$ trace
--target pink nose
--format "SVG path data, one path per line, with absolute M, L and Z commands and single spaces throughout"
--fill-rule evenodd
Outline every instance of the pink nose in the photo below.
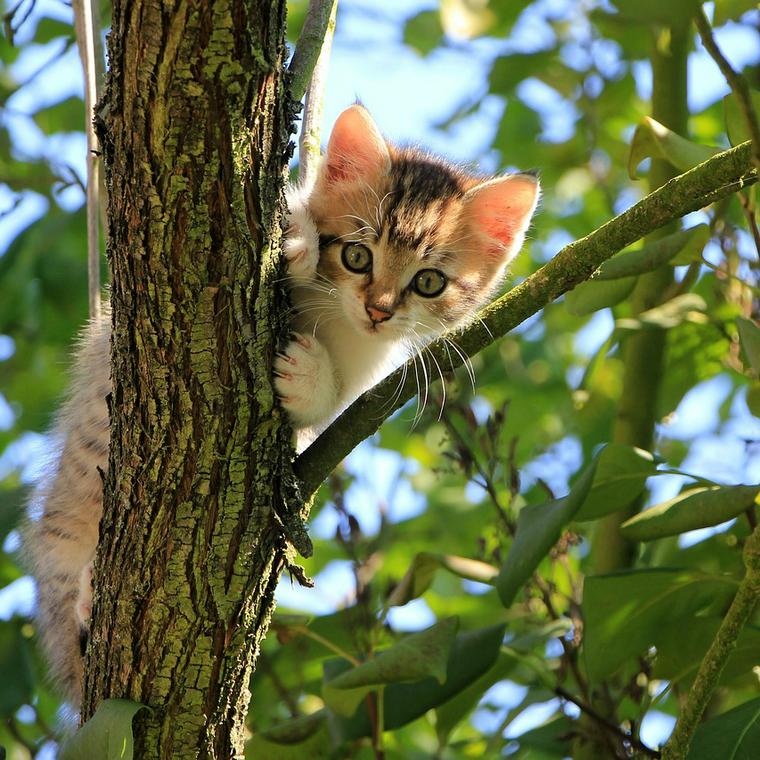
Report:
M 365 309 L 371 320 L 375 324 L 380 323 L 386 321 L 392 317 L 392 313 L 375 307 L 376 306 L 366 306 Z

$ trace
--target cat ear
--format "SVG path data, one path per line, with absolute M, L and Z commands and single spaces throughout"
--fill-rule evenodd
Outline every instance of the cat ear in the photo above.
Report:
M 386 142 L 369 114 L 362 106 L 354 105 L 343 111 L 338 118 L 333 128 L 328 144 L 327 152 L 322 164 L 322 176 L 327 183 L 369 180 L 386 173 L 390 167 L 390 156 Z
M 510 260 L 519 250 L 540 196 L 540 186 L 537 178 L 528 174 L 516 174 L 491 180 L 480 184 L 470 189 L 464 196 L 463 215 L 471 230 L 485 242 L 488 255 L 496 258 Z

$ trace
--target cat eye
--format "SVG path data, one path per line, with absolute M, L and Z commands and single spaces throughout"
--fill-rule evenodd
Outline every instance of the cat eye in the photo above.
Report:
M 423 269 L 416 274 L 412 282 L 412 288 L 420 295 L 427 298 L 438 296 L 445 288 L 447 284 L 447 279 L 445 275 L 438 270 L 432 269 Z
M 348 243 L 343 247 L 342 254 L 342 261 L 345 267 L 350 271 L 357 273 L 365 273 L 370 271 L 372 267 L 372 253 L 366 246 L 355 243 Z

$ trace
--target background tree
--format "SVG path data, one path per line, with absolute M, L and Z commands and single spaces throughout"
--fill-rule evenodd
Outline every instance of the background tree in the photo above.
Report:
M 753 453 L 759 431 L 747 408 L 757 405 L 757 327 L 752 321 L 758 257 L 751 150 L 747 147 L 703 166 L 612 229 L 558 256 L 550 277 L 534 276 L 483 317 L 494 334 L 547 304 L 535 317 L 473 358 L 477 391 L 470 389 L 467 370 L 451 376 L 445 348 L 416 364 L 418 380 L 446 374 L 446 403 L 437 387 L 419 394 L 428 403 L 410 432 L 415 407 L 391 420 L 331 477 L 314 505 L 315 556 L 305 564 L 318 587 L 305 601 L 282 588 L 280 609 L 253 678 L 249 752 L 252 757 L 324 756 L 338 744 L 348 756 L 496 756 L 506 751 L 528 757 L 655 755 L 681 711 L 688 735 L 700 711 L 689 695 L 708 696 L 707 721 L 697 730 L 690 756 L 711 757 L 737 741 L 757 747 L 756 629 L 746 625 L 721 676 L 694 678 L 744 574 L 741 554 L 754 523 L 756 487 L 726 488 L 760 479 Z M 751 134 L 744 110 L 731 98 L 702 103 L 694 96 L 707 86 L 707 55 L 691 54 L 701 78 L 688 99 L 684 57 L 702 49 L 690 18 L 696 3 L 490 3 L 444 2 L 440 8 L 404 6 L 411 16 L 346 1 L 339 17 L 334 71 L 340 68 L 341 49 L 355 61 L 386 55 L 391 42 L 348 48 L 371 28 L 404 24 L 404 46 L 418 50 L 431 71 L 443 61 L 476 61 L 482 79 L 426 141 L 462 157 L 482 156 L 484 168 L 539 166 L 547 196 L 528 252 L 517 261 L 512 275 L 518 283 L 570 240 L 590 233 L 645 193 L 628 172 L 647 174 L 651 188 Z M 43 428 L 63 383 L 63 355 L 85 310 L 83 217 L 54 205 L 50 213 L 15 236 L 0 262 L 3 292 L 0 329 L 12 338 L 0 368 L 3 395 L 13 404 L 6 433 L 5 532 L 14 526 L 19 474 L 8 465 L 34 460 L 22 432 Z M 3 673 L 0 704 L 8 721 L 1 742 L 23 756 L 53 737 L 56 703 L 41 681 L 30 624 L 19 614 L 2 624 Z M 756 86 L 758 16 L 753 3 L 717 2 L 713 22 L 722 51 Z M 29 187 L 51 193 L 50 161 L 18 159 L 24 141 L 13 121 L 24 87 L 9 80 L 3 134 L 16 153 L 3 159 L 4 179 L 19 195 L 6 197 L 23 213 Z M 372 430 L 343 422 L 296 470 L 314 484 L 361 434 Z M 614 248 L 704 205 L 677 225 L 684 231 L 617 257 L 591 281 L 554 304 L 548 300 L 589 272 Z M 25 107 L 52 132 L 81 124 L 81 104 L 67 99 L 48 108 Z M 11 532 L 1 559 L 9 609 L 23 590 Z M 20 41 L 71 35 L 37 10 L 19 32 Z M 477 327 L 448 347 L 452 365 L 491 339 Z M 298 604 L 313 608 L 322 590 L 340 588 L 340 603 L 312 617 L 285 613 Z M 685 497 L 620 529 L 621 513 L 673 497 L 685 486 Z M 490 135 L 468 155 L 457 148 L 480 130 Z M 390 136 L 403 135 L 403 122 L 378 118 Z M 303 7 L 293 3 L 291 36 L 296 36 Z M 722 530 L 680 537 L 692 528 L 719 525 Z M 372 90 L 360 94 L 376 115 Z M 3 45 L 8 63 L 20 50 Z M 428 629 L 411 641 L 402 631 Z M 69 285 L 79 267 L 81 289 Z M 616 442 L 598 455 L 599 443 Z

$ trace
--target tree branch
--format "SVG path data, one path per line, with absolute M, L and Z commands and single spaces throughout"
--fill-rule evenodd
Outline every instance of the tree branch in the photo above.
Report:
M 690 690 L 671 737 L 662 753 L 663 760 L 682 760 L 686 758 L 693 735 L 716 688 L 725 665 L 730 655 L 734 651 L 740 633 L 755 608 L 760 592 L 760 530 L 755 529 L 746 542 L 743 553 L 746 572 L 729 609 L 721 624 L 711 645 L 701 663 L 695 680 Z
M 84 75 L 85 111 L 85 130 L 87 138 L 87 184 L 86 188 L 88 257 L 88 291 L 89 313 L 91 319 L 98 319 L 101 311 L 100 300 L 100 264 L 99 225 L 98 220 L 100 201 L 99 159 L 97 153 L 98 144 L 93 123 L 94 109 L 99 97 L 99 85 L 104 70 L 100 28 L 91 0 L 73 0 L 72 5 L 74 15 L 76 38 Z
M 338 0 L 332 0 L 332 8 L 324 34 L 321 51 L 312 72 L 305 99 L 299 144 L 299 171 L 301 182 L 305 185 L 311 185 L 315 179 L 321 155 L 320 151 L 321 131 L 324 95 L 327 81 L 327 73 L 335 28 Z
M 752 141 L 752 160 L 756 168 L 760 170 L 760 125 L 751 100 L 750 90 L 746 80 L 739 72 L 735 71 L 718 46 L 714 38 L 712 28 L 701 6 L 695 16 L 695 23 L 704 47 L 715 62 L 729 85 L 736 98 Z
M 311 79 L 325 42 L 328 47 L 328 57 L 332 34 L 330 27 L 334 28 L 337 0 L 310 0 L 308 9 L 302 30 L 289 66 L 291 77 L 290 87 L 292 98 L 299 102 L 304 95 Z
M 750 166 L 751 145 L 747 142 L 719 154 L 672 180 L 593 232 L 563 248 L 553 259 L 524 281 L 480 312 L 478 320 L 451 335 L 463 355 L 452 353 L 443 338 L 430 345 L 430 353 L 440 365 L 461 366 L 465 356 L 472 356 L 540 310 L 546 305 L 591 276 L 602 263 L 649 232 L 757 181 L 757 171 Z M 413 371 L 399 369 L 360 397 L 297 458 L 294 469 L 301 482 L 302 496 L 310 497 L 325 478 L 356 445 L 377 430 L 385 419 L 412 397 L 416 391 Z

